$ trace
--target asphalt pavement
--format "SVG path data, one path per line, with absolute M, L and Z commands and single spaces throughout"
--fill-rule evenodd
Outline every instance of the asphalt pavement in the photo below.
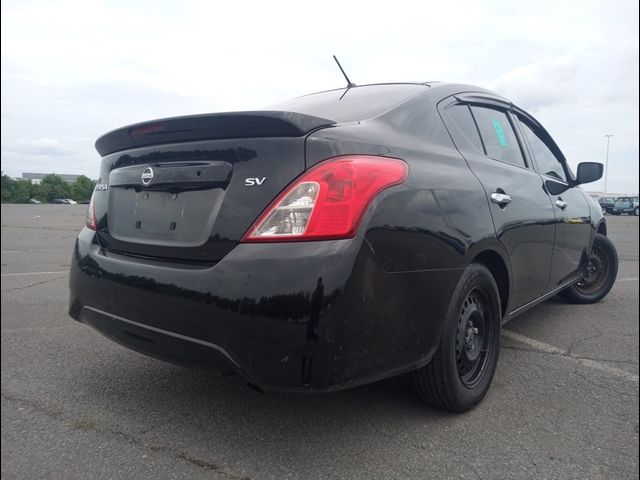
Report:
M 2 205 L 1 266 L 1 456 L 2 479 L 95 479 L 146 478 L 223 479 L 476 479 L 611 479 L 638 478 L 639 415 L 638 388 L 639 322 L 638 217 L 608 217 L 609 235 L 619 250 L 620 266 L 617 284 L 603 302 L 589 306 L 567 305 L 553 298 L 506 325 L 499 365 L 490 393 L 476 409 L 463 415 L 448 414 L 422 405 L 405 376 L 337 393 L 318 395 L 274 393 L 262 394 L 248 388 L 239 377 L 220 377 L 167 364 L 127 350 L 67 317 L 68 271 L 73 241 L 83 223 L 86 205 Z

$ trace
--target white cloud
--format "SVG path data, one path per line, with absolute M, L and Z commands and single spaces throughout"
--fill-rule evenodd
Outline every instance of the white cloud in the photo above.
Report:
M 554 58 L 541 58 L 530 63 L 518 67 L 501 75 L 490 87 L 528 110 L 535 111 L 544 106 L 561 104 L 569 102 L 575 102 L 578 94 L 576 87 L 579 71 L 578 61 L 574 57 L 565 56 Z
M 539 0 L 533 8 L 509 0 L 428 2 L 325 2 L 312 8 L 297 2 L 259 2 L 59 0 L 28 2 L 14 0 L 2 2 L 2 170 L 19 175 L 27 161 L 42 170 L 63 168 L 95 177 L 99 158 L 92 147 L 96 137 L 117 126 L 156 117 L 212 111 L 251 109 L 309 92 L 341 86 L 344 82 L 330 55 L 336 53 L 355 83 L 413 80 L 446 80 L 492 87 L 524 107 L 531 108 L 558 141 L 571 161 L 600 160 L 604 153 L 603 133 L 614 133 L 609 174 L 612 189 L 638 190 L 637 175 L 628 175 L 638 165 L 638 2 L 631 0 L 612 2 L 588 0 L 579 3 Z M 66 155 L 45 154 L 44 146 L 20 145 L 20 139 L 28 141 L 51 138 Z

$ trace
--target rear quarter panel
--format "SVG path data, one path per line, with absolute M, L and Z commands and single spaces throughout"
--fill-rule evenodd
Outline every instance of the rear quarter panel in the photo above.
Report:
M 361 225 L 360 232 L 370 244 L 382 268 L 388 272 L 406 272 L 439 269 L 463 269 L 480 252 L 488 248 L 497 250 L 503 257 L 502 247 L 496 239 L 488 203 L 483 188 L 453 144 L 437 112 L 426 107 L 416 113 L 415 108 L 409 106 L 393 113 L 392 117 L 383 117 L 365 122 L 317 131 L 307 139 L 307 166 L 334 156 L 349 154 L 365 154 L 389 156 L 403 159 L 409 166 L 408 178 L 404 184 L 385 191 L 372 203 Z
M 427 362 L 438 343 L 456 284 L 467 265 L 482 251 L 493 250 L 508 264 L 505 252 L 497 240 L 484 190 L 453 145 L 436 112 L 431 115 L 426 107 L 419 115 L 409 109 L 391 118 L 378 119 L 316 131 L 307 139 L 307 166 L 338 155 L 363 154 L 389 156 L 403 159 L 409 166 L 408 178 L 404 184 L 384 191 L 370 205 L 357 232 L 370 248 L 373 255 L 357 268 L 348 288 L 353 288 L 361 300 L 353 315 L 342 315 L 341 328 L 357 332 L 361 341 L 368 346 L 363 358 L 384 358 L 388 367 L 412 364 L 416 367 Z M 369 312 L 363 316 L 355 312 Z

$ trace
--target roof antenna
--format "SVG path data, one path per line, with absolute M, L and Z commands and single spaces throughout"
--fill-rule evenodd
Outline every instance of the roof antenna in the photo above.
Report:
M 333 54 L 333 58 L 337 64 L 346 80 L 347 80 L 347 89 L 354 87 L 358 86 L 357 85 L 351 82 L 341 65 L 336 56 L 334 55 Z

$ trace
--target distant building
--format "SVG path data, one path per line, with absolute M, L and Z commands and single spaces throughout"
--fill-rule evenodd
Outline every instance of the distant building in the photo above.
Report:
M 586 193 L 596 199 L 604 197 L 611 197 L 615 198 L 625 196 L 634 196 L 627 193 L 620 193 L 606 192 L 586 191 Z
M 22 179 L 29 180 L 31 184 L 40 184 L 43 178 L 44 178 L 52 173 L 30 173 L 26 172 L 22 174 Z M 56 173 L 54 174 L 61 178 L 68 183 L 74 183 L 77 178 L 82 175 L 64 174 L 60 174 Z

